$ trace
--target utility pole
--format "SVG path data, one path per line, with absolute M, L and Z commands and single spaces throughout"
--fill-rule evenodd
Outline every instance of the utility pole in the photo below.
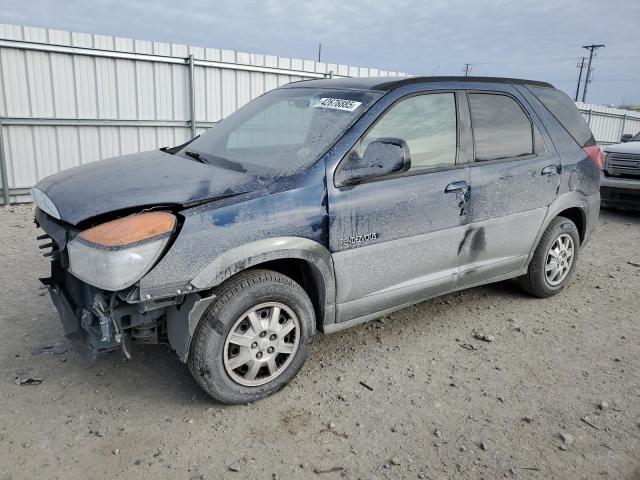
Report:
M 321 57 L 322 43 L 320 42 L 318 46 L 318 62 L 321 62 Z
M 471 67 L 469 63 L 465 63 L 464 72 L 464 76 L 467 77 L 468 77 L 471 70 Z
M 581 63 L 577 66 L 579 69 L 579 74 L 576 91 L 574 101 L 577 102 L 579 97 L 579 93 L 582 75 L 586 58 L 582 56 Z
M 582 47 L 590 51 L 584 87 L 583 89 L 582 102 L 586 102 L 586 98 L 587 90 L 588 86 L 591 81 L 591 77 L 592 67 L 591 68 L 593 57 L 595 56 L 597 49 L 605 47 L 605 44 L 593 44 Z

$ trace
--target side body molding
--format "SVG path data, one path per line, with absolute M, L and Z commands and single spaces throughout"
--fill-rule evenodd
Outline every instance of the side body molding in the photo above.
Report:
M 311 267 L 316 283 L 324 287 L 320 293 L 321 305 L 323 312 L 334 312 L 332 307 L 335 303 L 335 292 L 336 288 L 333 263 L 331 255 L 327 249 L 319 243 L 306 238 L 289 236 L 282 236 L 257 240 L 231 249 L 219 255 L 193 278 L 191 285 L 196 289 L 201 290 L 215 287 L 231 276 L 250 267 L 269 261 L 284 259 L 298 259 L 306 261 Z M 325 313 L 324 323 L 333 323 L 334 319 L 329 319 Z

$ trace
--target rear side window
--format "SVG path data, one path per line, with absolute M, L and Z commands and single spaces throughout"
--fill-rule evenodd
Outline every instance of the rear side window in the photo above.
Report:
M 573 102 L 566 94 L 553 88 L 533 86 L 528 85 L 527 87 L 545 106 L 550 112 L 564 127 L 580 146 L 587 146 L 595 144 L 592 133 L 589 128 L 582 115 Z
M 468 97 L 472 124 L 476 161 L 487 161 L 529 155 L 533 154 L 533 134 L 532 125 L 528 117 L 519 104 L 509 96 L 493 94 L 470 93 Z

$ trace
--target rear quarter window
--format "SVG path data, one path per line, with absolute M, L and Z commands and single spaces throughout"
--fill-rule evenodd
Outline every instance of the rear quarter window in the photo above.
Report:
M 549 111 L 563 126 L 580 146 L 587 146 L 596 144 L 592 132 L 574 103 L 566 94 L 554 88 L 548 87 L 542 87 L 527 85 L 527 87 Z

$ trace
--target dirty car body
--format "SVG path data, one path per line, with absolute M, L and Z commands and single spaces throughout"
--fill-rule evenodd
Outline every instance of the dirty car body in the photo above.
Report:
M 136 343 L 168 343 L 182 361 L 190 361 L 205 320 L 223 343 L 208 347 L 208 355 L 221 356 L 221 380 L 215 378 L 214 366 L 193 365 L 194 376 L 214 398 L 233 403 L 255 400 L 282 387 L 267 388 L 283 370 L 300 368 L 293 357 L 311 338 L 303 324 L 310 319 L 321 332 L 334 332 L 441 294 L 486 283 L 526 276 L 538 250 L 560 218 L 575 226 L 549 249 L 554 276 L 544 288 L 547 296 L 563 287 L 575 264 L 552 261 L 567 241 L 565 256 L 585 245 L 596 224 L 600 199 L 597 149 L 586 125 L 572 125 L 550 106 L 560 93 L 548 84 L 523 80 L 464 77 L 416 77 L 404 79 L 341 79 L 295 82 L 263 95 L 187 145 L 106 160 L 61 172 L 40 182 L 33 191 L 37 220 L 51 249 L 52 275 L 45 280 L 68 336 L 80 352 L 91 361 L 104 352 L 122 348 L 128 356 Z M 287 288 L 302 288 L 289 296 L 286 291 L 273 303 L 265 291 L 246 295 L 262 299 L 256 311 L 265 317 L 263 333 L 250 310 L 228 325 L 221 304 L 245 301 L 241 291 L 259 280 L 280 282 Z M 266 317 L 286 311 L 279 319 L 294 332 L 281 341 Z M 286 303 L 299 294 L 310 301 L 311 312 Z M 233 397 L 215 393 L 227 385 L 238 387 Z M 255 354 L 247 363 L 235 368 L 238 356 Z M 115 238 L 120 230 L 132 241 Z M 137 220 L 143 227 L 131 230 Z

